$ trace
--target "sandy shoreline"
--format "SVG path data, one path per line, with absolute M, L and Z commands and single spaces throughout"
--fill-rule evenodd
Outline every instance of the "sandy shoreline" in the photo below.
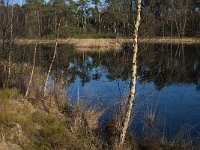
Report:
M 130 39 L 75 39 L 71 38 L 69 39 L 59 39 L 58 42 L 60 44 L 72 44 L 77 47 L 108 47 L 112 48 L 121 47 L 122 44 L 126 43 L 130 43 L 134 40 Z M 162 43 L 171 44 L 200 44 L 200 38 L 183 38 L 165 37 L 157 38 L 159 37 L 156 37 L 152 38 L 140 38 L 139 41 L 141 43 Z M 16 38 L 15 43 L 20 44 L 36 44 L 34 43 L 47 44 L 53 43 L 57 42 L 55 40 L 33 39 L 17 39 Z

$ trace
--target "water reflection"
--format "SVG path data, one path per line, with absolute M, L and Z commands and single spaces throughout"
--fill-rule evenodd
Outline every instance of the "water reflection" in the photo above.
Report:
M 194 46 L 176 45 L 167 45 L 165 46 L 155 46 L 153 51 L 155 52 L 149 53 L 148 52 L 144 55 L 142 56 L 141 54 L 141 64 L 143 64 L 139 71 L 141 79 L 141 82 L 146 82 L 153 81 L 157 89 L 161 89 L 166 86 L 174 83 L 191 84 L 191 83 L 196 84 L 197 90 L 199 86 L 199 81 L 198 83 L 200 70 L 198 63 L 199 65 L 200 57 L 200 52 L 198 48 L 198 46 Z M 147 56 L 151 58 L 147 60 Z
M 138 59 L 137 99 L 135 112 L 137 123 L 132 126 L 133 129 L 137 129 L 137 133 L 142 130 L 141 125 L 147 104 L 151 104 L 157 107 L 157 114 L 165 121 L 165 125 L 173 132 L 176 128 L 175 126 L 186 123 L 190 124 L 200 131 L 200 113 L 199 109 L 200 105 L 200 65 L 200 54 L 199 45 L 169 45 L 147 44 L 143 44 L 138 47 L 140 47 Z M 107 105 L 120 100 L 126 96 L 129 88 L 131 61 L 131 50 L 127 48 L 120 50 L 113 50 L 75 49 L 72 47 L 64 45 L 59 45 L 58 52 L 51 76 L 53 81 L 56 82 L 60 79 L 62 74 L 65 87 L 65 92 L 69 95 L 72 100 L 77 100 L 77 96 L 84 100 L 89 100 L 93 102 L 93 104 L 102 101 Z M 25 69 L 24 65 L 19 64 L 32 64 L 32 58 L 34 50 L 34 45 L 24 46 L 20 46 L 18 45 L 12 53 L 12 57 L 13 63 L 18 64 L 18 68 Z M 37 53 L 36 66 L 40 67 L 44 74 L 47 70 L 53 54 L 54 45 L 40 45 Z M 17 82 L 15 85 L 18 86 Z
M 161 89 L 167 85 L 176 83 L 189 84 L 191 83 L 196 84 L 197 89 L 199 89 L 199 73 L 200 69 L 199 67 L 200 55 L 199 46 L 185 45 L 140 45 L 141 49 L 138 58 L 138 62 L 139 64 L 138 69 L 139 81 L 142 83 L 154 82 L 157 89 Z M 130 76 L 130 58 L 131 52 L 129 49 L 119 50 L 104 50 L 88 49 L 84 48 L 81 50 L 80 48 L 76 50 L 64 45 L 59 46 L 58 56 L 54 65 L 54 73 L 60 70 L 64 70 L 66 74 L 69 85 L 72 83 L 74 83 L 77 78 L 80 78 L 82 86 L 91 81 L 92 80 L 100 80 L 101 78 L 105 78 L 110 81 L 119 79 L 123 81 L 128 80 Z M 34 45 L 30 46 L 17 46 L 12 56 L 15 63 L 27 63 L 32 64 Z M 53 53 L 53 45 L 40 45 L 39 48 L 36 61 L 37 66 L 42 67 L 45 71 L 50 61 L 51 57 Z

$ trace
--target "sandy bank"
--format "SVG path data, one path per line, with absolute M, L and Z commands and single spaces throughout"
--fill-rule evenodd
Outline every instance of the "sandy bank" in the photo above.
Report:
M 124 43 L 130 43 L 134 41 L 131 39 L 75 39 L 69 38 L 71 39 L 60 39 L 59 38 L 58 43 L 63 44 L 72 44 L 79 48 L 84 47 L 105 47 L 114 48 L 119 47 Z M 176 44 L 200 44 L 200 38 L 174 38 L 168 37 L 162 38 L 158 38 L 154 37 L 156 38 L 140 38 L 139 41 L 141 43 L 162 43 L 171 44 L 169 43 Z M 55 40 L 48 40 L 38 39 L 40 40 L 34 39 L 17 39 L 16 42 L 18 44 L 33 44 L 38 42 L 42 44 L 56 43 L 55 42 Z

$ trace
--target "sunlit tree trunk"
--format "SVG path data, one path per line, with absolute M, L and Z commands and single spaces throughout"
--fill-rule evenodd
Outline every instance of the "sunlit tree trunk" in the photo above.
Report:
M 48 95 L 47 94 L 48 79 L 49 79 L 51 71 L 52 71 L 53 64 L 55 61 L 56 56 L 57 52 L 58 43 L 59 35 L 59 30 L 61 22 L 61 20 L 60 20 L 58 25 L 57 34 L 56 42 L 54 50 L 54 53 L 49 67 L 47 75 L 45 82 L 44 89 L 44 96 Z
M 9 26 L 10 30 L 9 45 L 9 47 L 7 53 L 7 61 L 5 69 L 6 74 L 4 75 L 6 76 L 5 79 L 3 87 L 8 87 L 9 85 L 10 78 L 11 74 L 11 51 L 13 43 L 13 19 L 14 11 L 13 0 L 11 6 L 10 22 L 10 28 Z
M 35 47 L 33 59 L 33 64 L 30 78 L 27 89 L 25 95 L 25 97 L 27 97 L 29 93 L 30 85 L 31 85 L 34 73 L 36 60 L 37 47 L 37 43 L 35 46 Z
M 44 96 L 48 95 L 47 94 L 48 78 L 49 79 L 51 71 L 52 71 L 53 63 L 54 63 L 57 52 L 57 47 L 58 43 L 56 40 L 55 48 L 54 49 L 54 53 L 49 67 L 47 75 L 45 82 L 44 91 Z
M 115 35 L 117 32 L 116 25 L 116 21 L 115 20 L 113 24 L 113 28 Z
M 184 38 L 185 34 L 186 27 L 187 19 L 187 8 L 185 8 L 184 14 L 184 18 L 182 30 L 182 35 Z
M 79 24 L 79 19 L 78 12 L 76 12 L 76 20 L 77 26 L 79 29 L 80 22 Z
M 122 128 L 120 136 L 119 146 L 121 147 L 123 145 L 125 138 L 126 134 L 129 124 L 131 116 L 132 109 L 133 103 L 135 99 L 136 83 L 137 64 L 137 60 L 138 44 L 138 32 L 140 24 L 141 16 L 141 0 L 137 0 L 137 6 L 136 4 L 137 10 L 137 11 L 135 23 L 133 37 L 134 38 L 133 45 L 133 49 L 132 64 L 131 77 L 130 88 L 129 95 L 127 100 L 127 104 L 126 108 L 125 117 L 122 123 Z
M 38 27 L 38 36 L 41 37 L 41 30 L 40 17 L 40 11 L 37 11 L 37 15 Z
M 35 69 L 36 59 L 37 50 L 38 42 L 37 42 L 34 49 L 33 62 L 31 73 L 29 82 L 26 90 L 25 97 L 27 97 L 29 93 L 31 84 L 32 82 Z M 41 36 L 41 30 L 40 15 L 40 11 L 35 12 L 37 13 L 37 17 L 38 29 L 38 33 L 37 38 L 39 39 Z
M 1 86 L 5 87 L 6 75 L 6 69 L 7 71 L 6 67 L 7 69 L 6 61 L 7 55 L 5 43 L 6 43 L 6 38 L 7 26 L 5 24 L 6 20 L 5 22 L 6 19 L 4 18 L 6 18 L 7 10 L 3 4 L 4 8 L 3 10 L 2 8 L 1 17 L 1 28 L 2 36 L 1 34 L 2 38 L 2 48 L 3 64 L 3 85 Z
M 178 34 L 179 38 L 181 38 L 185 36 L 186 26 L 186 24 L 188 20 L 187 15 L 188 12 L 187 3 L 184 7 L 180 2 L 181 8 L 179 8 L 179 9 L 175 7 L 174 3 L 172 3 L 172 6 L 174 10 L 175 16 L 174 20 L 175 20 L 176 29 Z
M 82 20 L 83 28 L 86 33 L 87 30 L 87 22 L 86 13 L 86 9 L 84 5 L 83 11 L 83 15 Z
M 101 16 L 99 12 L 98 17 L 98 33 L 101 33 Z

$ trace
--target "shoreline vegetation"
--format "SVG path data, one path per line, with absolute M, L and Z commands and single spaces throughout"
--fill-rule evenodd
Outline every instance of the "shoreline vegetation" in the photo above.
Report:
M 60 39 L 56 40 L 48 39 L 15 39 L 15 43 L 18 44 L 23 45 L 40 43 L 38 44 L 49 44 L 58 42 L 60 44 L 69 44 L 73 45 L 78 48 L 93 48 L 104 47 L 117 48 L 121 47 L 124 43 L 132 43 L 133 41 L 133 39 L 129 38 L 118 38 L 114 39 L 108 38 L 107 39 L 101 38 L 97 39 L 93 38 L 87 38 L 81 39 L 71 38 L 68 38 L 64 39 Z M 200 38 L 188 37 L 181 38 L 175 37 L 151 37 L 147 38 L 139 38 L 139 43 L 143 43 L 162 44 L 164 43 L 169 44 L 200 44 Z
M 25 98 L 17 89 L 4 89 L 0 91 L 0 114 L 0 131 L 1 135 L 0 140 L 0 149 L 12 149 L 16 150 L 27 149 L 74 149 L 87 150 L 91 149 L 94 150 L 110 150 L 108 149 L 119 150 L 115 148 L 116 136 L 120 130 L 121 126 L 120 114 L 116 114 L 109 120 L 107 122 L 103 128 L 100 125 L 99 121 L 103 113 L 94 108 L 87 108 L 87 104 L 81 103 L 83 102 L 73 104 L 68 100 L 63 98 L 57 93 L 51 94 L 46 97 L 40 98 Z M 197 150 L 200 145 L 193 145 L 192 141 L 185 131 L 177 134 L 174 139 L 170 140 L 163 136 L 159 137 L 153 122 L 147 124 L 146 129 L 147 132 L 145 137 L 138 138 L 128 132 L 123 149 L 128 150 L 159 150 L 163 149 L 168 150 L 185 150 L 192 149 Z

